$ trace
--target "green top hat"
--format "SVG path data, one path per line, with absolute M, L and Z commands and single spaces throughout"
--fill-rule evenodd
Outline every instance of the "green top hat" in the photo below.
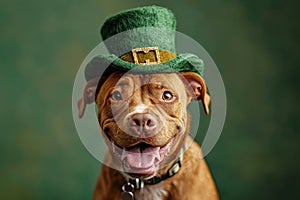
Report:
M 127 71 L 132 70 L 136 72 L 157 73 L 169 73 L 185 71 L 192 71 L 197 73 L 203 75 L 204 66 L 202 60 L 195 55 L 187 53 L 175 55 L 175 36 L 176 20 L 172 12 L 168 9 L 157 6 L 147 6 L 145 7 L 131 9 L 117 14 L 106 20 L 101 29 L 100 32 L 105 44 L 111 55 L 99 55 L 93 58 L 88 64 L 85 70 L 85 76 L 87 80 L 94 78 L 99 77 L 103 68 L 108 67 L 105 71 L 105 73 L 111 73 L 112 71 L 119 70 Z

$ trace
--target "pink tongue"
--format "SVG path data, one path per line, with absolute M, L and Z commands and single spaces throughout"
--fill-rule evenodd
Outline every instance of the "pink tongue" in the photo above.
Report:
M 140 147 L 137 147 L 133 149 L 128 151 L 129 150 L 123 150 L 121 159 L 124 161 L 127 157 L 127 163 L 133 168 L 148 168 L 152 166 L 154 166 L 155 160 L 156 159 L 160 160 L 160 152 L 159 154 L 160 147 L 148 147 L 142 151 Z

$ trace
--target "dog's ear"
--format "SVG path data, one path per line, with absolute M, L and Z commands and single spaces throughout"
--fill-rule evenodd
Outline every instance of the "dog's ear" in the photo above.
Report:
M 85 109 L 87 104 L 89 104 L 95 101 L 95 95 L 99 78 L 95 78 L 93 79 L 88 81 L 84 89 L 83 93 L 83 97 L 79 100 L 78 100 L 77 104 L 78 108 L 78 117 L 81 118 L 84 114 Z
M 207 93 L 206 85 L 204 79 L 199 75 L 193 72 L 181 72 L 180 75 L 182 76 L 183 80 L 186 84 L 187 91 L 191 98 L 195 100 L 201 100 L 205 112 L 208 116 L 209 112 L 210 97 Z

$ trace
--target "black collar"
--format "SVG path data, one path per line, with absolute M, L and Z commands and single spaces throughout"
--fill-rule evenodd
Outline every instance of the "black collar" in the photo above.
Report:
M 183 157 L 184 152 L 184 148 L 182 148 L 180 152 L 180 156 L 176 159 L 172 165 L 168 170 L 166 174 L 161 175 L 152 177 L 152 178 L 147 179 L 133 178 L 126 176 L 125 177 L 127 183 L 125 183 L 122 187 L 122 200 L 130 199 L 134 199 L 134 193 L 136 190 L 143 189 L 144 185 L 144 184 L 151 185 L 157 184 L 164 180 L 169 178 L 173 176 L 178 173 L 181 167 L 181 161 Z
M 130 190 L 138 190 L 144 187 L 145 183 L 147 185 L 152 185 L 160 183 L 160 182 L 169 178 L 173 176 L 178 173 L 181 167 L 181 160 L 182 160 L 185 148 L 185 144 L 184 147 L 180 150 L 180 154 L 178 158 L 176 159 L 172 165 L 165 174 L 161 175 L 158 175 L 148 179 L 133 178 L 129 176 L 125 175 L 124 176 L 127 182 L 127 183 L 123 185 L 123 191 L 125 190 L 126 192 L 126 188 L 130 188 Z
M 178 173 L 181 167 L 181 159 L 179 156 L 174 162 L 172 165 L 165 174 L 161 175 L 158 175 L 148 179 L 143 180 L 143 179 L 127 177 L 126 179 L 128 183 L 133 185 L 134 187 L 134 189 L 138 189 L 143 188 L 144 185 L 152 185 L 160 183 L 160 182 L 173 176 Z

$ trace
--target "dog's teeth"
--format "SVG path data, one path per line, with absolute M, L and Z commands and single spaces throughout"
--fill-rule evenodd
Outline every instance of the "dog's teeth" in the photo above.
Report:
M 155 157 L 158 159 L 162 158 L 161 157 L 160 153 L 158 152 L 160 151 L 157 151 Z
M 127 154 L 125 148 L 123 148 L 121 158 L 121 160 L 124 160 L 127 156 Z
M 112 149 L 114 153 L 116 152 L 115 145 L 113 141 L 112 143 Z

